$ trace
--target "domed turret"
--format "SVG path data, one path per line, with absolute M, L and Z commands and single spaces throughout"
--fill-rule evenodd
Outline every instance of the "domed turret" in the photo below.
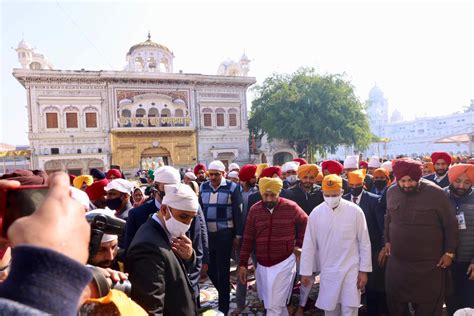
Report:
M 127 54 L 127 60 L 128 64 L 127 71 L 146 72 L 160 72 L 173 73 L 173 62 L 174 54 L 169 48 L 161 44 L 152 41 L 150 33 L 148 33 L 148 38 L 146 41 L 133 45 L 129 50 Z

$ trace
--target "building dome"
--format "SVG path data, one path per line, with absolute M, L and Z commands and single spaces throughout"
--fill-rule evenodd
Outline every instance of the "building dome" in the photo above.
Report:
M 375 85 L 370 91 L 369 94 L 369 99 L 371 100 L 382 99 L 383 97 L 384 96 L 382 91 Z
M 21 40 L 18 45 L 18 49 L 31 49 L 30 45 L 25 41 L 23 40 Z
M 136 44 L 131 47 L 130 48 L 127 54 L 127 55 L 131 55 L 136 49 L 143 48 L 155 48 L 166 51 L 167 52 L 172 55 L 174 54 L 165 46 L 155 42 L 151 40 L 151 36 L 149 32 L 148 34 L 148 38 L 146 41 Z

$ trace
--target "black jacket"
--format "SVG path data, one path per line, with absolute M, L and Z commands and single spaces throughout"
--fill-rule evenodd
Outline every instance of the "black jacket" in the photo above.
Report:
M 432 182 L 438 185 L 439 187 L 444 188 L 448 187 L 450 185 L 448 175 L 445 176 L 439 183 L 435 181 L 436 173 L 432 173 L 424 177 L 423 178 Z
M 296 185 L 289 189 L 282 191 L 280 195 L 281 197 L 289 199 L 297 203 L 305 212 L 305 213 L 309 215 L 313 209 L 324 201 L 323 195 L 320 186 L 314 185 L 312 189 L 308 193 L 304 191 L 301 187 L 301 183 L 299 181 Z
M 149 218 L 138 230 L 128 250 L 127 257 L 127 263 L 129 274 L 129 279 L 132 284 L 131 298 L 146 310 L 150 315 L 161 315 L 180 316 L 197 315 L 197 307 L 195 303 L 192 284 L 189 279 L 185 265 L 181 259 L 175 255 L 170 246 L 169 239 L 163 227 L 157 222 L 153 218 Z

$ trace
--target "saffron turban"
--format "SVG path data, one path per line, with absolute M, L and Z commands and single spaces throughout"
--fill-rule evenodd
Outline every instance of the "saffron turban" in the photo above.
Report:
M 344 169 L 358 169 L 358 164 L 359 166 L 358 160 L 359 162 L 359 157 L 357 156 L 347 156 L 345 160 L 343 165 Z
M 317 177 L 317 176 L 319 172 L 317 165 L 313 164 L 303 164 L 305 165 L 300 165 L 298 168 L 297 175 L 298 173 L 298 178 L 301 179 L 308 175 L 315 177 Z
M 333 174 L 329 174 L 331 175 L 328 175 L 323 178 L 322 187 L 322 191 L 328 191 L 337 190 L 341 190 L 342 188 L 342 179 L 340 176 Z
M 347 173 L 348 180 L 349 184 L 355 185 L 360 184 L 362 184 L 364 181 L 366 173 L 365 170 L 361 169 L 360 169 Z
M 307 164 L 307 162 L 304 158 L 295 158 L 291 161 L 297 162 L 300 164 L 298 165 L 302 165 Z
M 282 173 L 282 169 L 278 166 L 271 166 L 273 167 L 268 167 L 264 169 L 263 170 L 261 173 L 261 177 L 272 177 L 276 174 L 279 176 L 277 177 L 281 177 Z
M 106 177 L 106 175 L 101 171 L 99 169 L 93 168 L 94 169 L 90 169 L 90 175 L 99 180 L 105 179 Z
M 393 173 L 395 176 L 397 181 L 405 176 L 409 176 L 412 180 L 417 181 L 421 178 L 422 172 L 422 166 L 421 162 L 410 159 L 398 159 L 393 162 Z
M 389 179 L 389 171 L 384 168 L 381 167 L 381 168 L 376 169 L 373 173 L 373 177 L 387 177 L 385 178 Z
M 259 181 L 259 190 L 262 196 L 265 192 L 269 191 L 276 195 L 279 195 L 283 186 L 283 181 L 279 178 L 262 177 Z
M 446 152 L 433 152 L 431 156 L 431 157 L 433 164 L 436 164 L 439 159 L 443 159 L 448 165 L 450 165 L 452 160 L 451 156 Z
M 257 166 L 253 164 L 247 164 L 243 166 L 242 167 L 239 173 L 239 179 L 244 182 L 248 182 L 249 181 L 253 178 L 256 177 Z
M 425 162 L 423 165 L 423 167 L 428 169 L 431 173 L 435 172 L 434 166 L 432 162 Z
M 266 168 L 270 166 L 266 163 L 262 163 L 257 165 L 256 176 L 260 178 L 262 171 Z
M 179 184 L 175 185 L 165 185 L 165 195 L 163 199 L 162 204 L 167 205 L 173 208 L 184 211 L 197 212 L 199 207 L 198 197 L 191 187 L 187 185 L 183 184 Z
M 194 171 L 193 169 L 195 175 L 197 176 L 200 170 L 204 170 L 204 172 L 207 172 L 206 166 L 204 164 L 200 163 L 199 163 L 194 167 Z
M 428 156 L 424 156 L 422 159 L 423 162 L 432 162 L 432 158 Z
M 324 177 L 323 173 L 320 172 L 320 174 L 319 172 L 316 178 L 316 182 L 322 182 L 322 181 Z
M 368 162 L 366 161 L 360 161 L 359 164 L 359 168 L 368 168 Z
M 32 170 L 20 169 L 16 170 L 9 174 L 4 174 L 0 179 L 17 180 L 22 186 L 31 185 L 46 185 L 47 183 L 48 175 L 44 171 L 38 170 Z
M 86 192 L 92 202 L 106 195 L 106 193 L 104 189 L 107 185 L 109 181 L 108 180 L 104 178 L 104 179 L 96 181 L 86 188 Z
M 73 181 L 73 186 L 78 189 L 80 189 L 84 183 L 88 186 L 89 186 L 93 183 L 93 179 L 92 176 L 88 175 L 79 175 L 81 176 L 77 176 Z
M 333 174 L 340 175 L 344 169 L 342 164 L 337 161 L 333 160 L 328 160 L 326 161 L 325 161 L 321 164 L 322 170 L 326 170 L 325 169 L 331 174 Z
M 470 164 L 457 164 L 453 166 L 448 170 L 448 174 L 449 182 L 452 183 L 460 176 L 463 174 L 466 174 L 470 180 L 470 181 L 474 183 L 474 165 Z
M 111 176 L 114 176 L 116 178 L 122 178 L 122 174 L 121 174 L 120 170 L 114 169 L 110 169 L 106 174 L 106 178 L 110 180 Z

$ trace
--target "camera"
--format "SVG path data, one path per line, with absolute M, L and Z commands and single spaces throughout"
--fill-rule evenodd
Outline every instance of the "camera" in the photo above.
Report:
M 119 290 L 125 294 L 130 297 L 131 293 L 131 285 L 130 281 L 126 280 L 118 282 L 114 282 L 109 278 L 105 277 L 101 269 L 91 265 L 87 265 L 91 270 L 93 274 L 93 282 L 97 289 L 98 297 L 102 297 L 107 295 L 111 289 Z
M 89 246 L 89 258 L 93 258 L 97 253 L 100 247 L 101 241 L 103 234 L 122 235 L 125 227 L 126 221 L 116 217 L 98 213 L 91 214 L 86 214 L 86 218 L 89 223 L 91 227 L 91 236 Z

